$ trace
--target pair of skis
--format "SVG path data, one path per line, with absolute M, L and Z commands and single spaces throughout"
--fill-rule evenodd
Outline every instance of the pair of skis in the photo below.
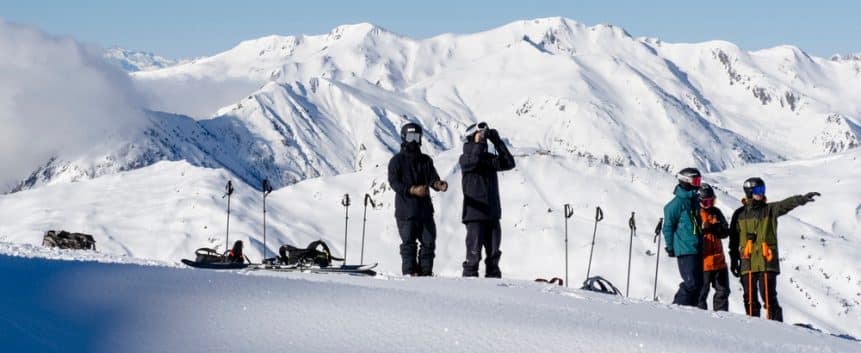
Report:
M 219 262 L 211 263 L 190 261 L 192 260 L 182 259 L 182 263 L 193 268 L 215 270 L 260 270 L 282 272 L 326 273 L 333 273 L 348 274 L 370 276 L 375 276 L 376 272 L 373 269 L 377 267 L 377 263 L 362 265 L 347 265 L 326 267 L 294 265 L 268 264 L 259 264 L 246 262 L 242 263 Z
M 378 264 L 362 264 L 364 255 L 364 248 L 367 219 L 367 210 L 369 203 L 373 209 L 377 206 L 369 194 L 365 194 L 360 263 L 359 265 L 346 265 L 349 216 L 349 207 L 351 203 L 349 194 L 345 194 L 341 202 L 345 209 L 344 265 L 338 266 L 329 266 L 325 267 L 313 266 L 276 264 L 268 263 L 254 264 L 249 262 L 241 263 L 218 262 L 210 263 L 193 261 L 182 258 L 181 262 L 193 268 L 220 270 L 239 270 L 243 269 L 291 272 L 330 273 L 343 273 L 373 276 L 377 274 L 373 270 Z M 263 199 L 263 258 L 267 260 L 268 255 L 266 217 L 266 199 L 273 189 L 267 178 L 262 181 Z M 227 197 L 227 215 L 225 244 L 229 244 L 230 203 L 232 194 L 235 190 L 232 185 L 232 181 L 228 181 L 225 187 L 225 193 L 222 198 Z

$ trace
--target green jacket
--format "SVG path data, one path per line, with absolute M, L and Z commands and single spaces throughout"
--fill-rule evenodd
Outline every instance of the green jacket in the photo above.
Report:
M 664 208 L 664 221 L 662 231 L 666 244 L 666 248 L 672 250 L 676 256 L 700 254 L 702 249 L 702 235 L 700 226 L 699 207 L 699 202 L 697 196 L 697 190 L 685 190 L 677 185 L 674 191 L 675 196 Z
M 786 214 L 797 207 L 805 204 L 809 201 L 803 196 L 797 194 L 782 201 L 769 203 L 743 200 L 744 205 L 735 211 L 732 217 L 729 249 L 731 259 L 740 259 L 742 256 L 749 236 L 753 241 L 749 259 L 741 259 L 740 269 L 743 274 L 754 272 L 780 272 L 777 232 L 777 218 Z M 773 255 L 771 261 L 767 261 L 763 253 L 762 243 L 767 244 Z

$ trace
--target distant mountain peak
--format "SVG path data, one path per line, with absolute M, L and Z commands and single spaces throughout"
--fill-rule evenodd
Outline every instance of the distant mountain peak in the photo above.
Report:
M 165 68 L 175 65 L 180 62 L 175 60 L 166 58 L 149 52 L 130 50 L 118 47 L 112 47 L 105 51 L 104 56 L 107 60 L 118 65 L 126 71 L 130 72 L 147 71 Z
M 830 60 L 835 61 L 861 61 L 861 52 L 853 54 L 835 54 L 830 57 Z

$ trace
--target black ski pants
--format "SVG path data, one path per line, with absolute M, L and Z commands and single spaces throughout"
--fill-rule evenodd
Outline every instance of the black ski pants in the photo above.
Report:
M 698 307 L 705 310 L 709 309 L 707 303 L 710 290 L 710 287 L 714 287 L 715 291 L 713 298 L 713 311 L 728 311 L 728 298 L 730 294 L 729 279 L 729 274 L 727 268 L 713 271 L 703 271 L 703 284 L 700 293 Z
M 679 271 L 682 278 L 679 288 L 674 298 L 673 304 L 688 306 L 697 306 L 703 281 L 703 261 L 701 256 L 697 254 L 687 255 L 677 256 L 677 260 Z
M 400 246 L 400 254 L 402 258 L 402 274 L 407 275 L 429 276 L 433 275 L 433 264 L 435 255 L 436 227 L 433 219 L 409 219 L 407 220 L 397 220 L 397 225 L 402 242 Z M 417 242 L 421 245 L 420 250 Z
M 760 296 L 765 302 L 767 319 L 783 322 L 782 311 L 777 298 L 776 286 L 778 273 L 765 271 L 766 272 L 758 272 L 748 273 L 741 276 L 741 281 L 744 291 L 744 301 L 746 313 L 751 316 L 760 317 L 761 306 L 759 300 Z
M 501 255 L 500 247 L 501 239 L 501 229 L 499 220 L 492 220 L 488 221 L 475 221 L 466 223 L 467 234 L 466 239 L 466 259 L 463 263 L 463 277 L 477 277 L 479 274 L 479 264 L 482 258 L 481 253 L 483 247 L 485 252 L 485 277 L 492 278 L 501 278 L 501 272 L 499 266 L 499 262 Z

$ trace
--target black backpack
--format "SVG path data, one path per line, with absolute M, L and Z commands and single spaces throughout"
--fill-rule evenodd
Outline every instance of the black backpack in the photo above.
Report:
M 280 247 L 279 252 L 280 256 L 279 260 L 282 264 L 304 266 L 310 266 L 315 265 L 321 267 L 326 267 L 330 266 L 333 260 L 338 261 L 343 261 L 343 259 L 332 256 L 331 252 L 327 244 L 321 240 L 311 242 L 306 248 L 300 248 L 287 244 Z
M 243 263 L 246 259 L 243 252 L 243 242 L 240 240 L 236 240 L 232 249 L 224 254 L 221 254 L 214 249 L 208 248 L 200 248 L 195 251 L 196 258 L 194 262 L 203 263 Z
M 96 250 L 95 241 L 92 235 L 81 233 L 72 233 L 62 230 L 58 232 L 50 229 L 43 237 L 43 246 L 50 247 L 57 247 L 63 249 L 94 250 Z

